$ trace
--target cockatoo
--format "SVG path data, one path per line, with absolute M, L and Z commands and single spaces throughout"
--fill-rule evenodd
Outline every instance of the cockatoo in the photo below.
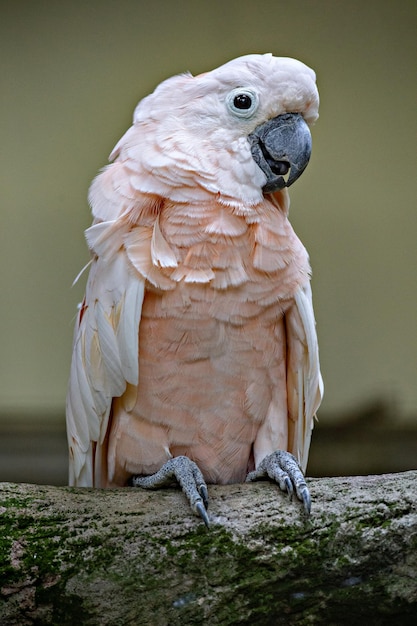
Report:
M 193 510 L 209 525 L 207 483 L 227 484 L 269 477 L 291 495 L 294 491 L 309 512 L 311 499 L 304 478 L 314 417 L 323 395 L 310 283 L 310 267 L 307 252 L 290 225 L 288 187 L 301 175 L 309 160 L 312 145 L 309 127 L 318 117 L 318 94 L 312 69 L 292 58 L 252 54 L 231 61 L 210 72 L 194 76 L 188 73 L 167 79 L 137 105 L 132 125 L 110 154 L 110 163 L 92 183 L 89 196 L 94 222 L 85 235 L 92 257 L 85 297 L 78 311 L 67 400 L 67 423 L 71 485 L 106 487 L 133 485 L 151 489 L 178 481 Z

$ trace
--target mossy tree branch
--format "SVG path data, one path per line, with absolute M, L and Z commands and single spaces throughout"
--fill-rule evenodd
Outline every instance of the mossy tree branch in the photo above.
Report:
M 27 624 L 115 624 L 338 624 L 414 624 L 417 606 L 417 471 L 388 475 L 308 480 L 313 502 L 311 518 L 306 519 L 298 502 L 291 502 L 271 483 L 263 482 L 241 485 L 209 486 L 212 526 L 209 531 L 189 510 L 181 493 L 174 489 L 151 492 L 129 489 L 109 491 L 75 489 L 19 484 L 2 484 L 0 490 L 1 555 L 0 574 L 1 588 L 0 623 L 23 626 Z

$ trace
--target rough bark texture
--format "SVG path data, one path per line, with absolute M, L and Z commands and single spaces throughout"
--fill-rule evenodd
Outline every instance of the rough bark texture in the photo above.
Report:
M 1 590 L 0 623 L 7 625 L 89 624 L 93 625 L 260 624 L 414 624 L 417 611 L 417 471 L 377 476 L 309 479 L 313 503 L 311 518 L 306 519 L 299 504 L 282 495 L 276 486 L 267 482 L 222 487 L 209 486 L 212 527 L 208 532 L 200 520 L 190 512 L 181 493 L 175 489 L 152 492 L 129 489 L 105 491 L 3 483 L 0 488 L 1 538 L 0 584 Z

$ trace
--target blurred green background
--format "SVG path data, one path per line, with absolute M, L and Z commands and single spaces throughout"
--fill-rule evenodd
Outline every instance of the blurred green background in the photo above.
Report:
M 417 466 L 416 418 L 417 414 L 417 178 L 416 174 L 417 104 L 417 3 L 413 0 L 291 0 L 143 1 L 139 0 L 31 1 L 2 1 L 0 5 L 1 128 L 0 327 L 0 479 L 65 483 L 66 459 L 63 419 L 75 309 L 83 294 L 84 280 L 71 289 L 72 281 L 89 258 L 82 232 L 91 223 L 86 197 L 90 181 L 107 161 L 107 155 L 130 124 L 135 104 L 163 79 L 186 70 L 199 74 L 243 53 L 264 52 L 296 57 L 316 69 L 321 97 L 320 119 L 313 130 L 313 157 L 307 171 L 291 190 L 291 221 L 309 251 L 313 267 L 313 290 L 326 392 L 312 446 L 311 473 L 385 471 Z M 373 453 L 381 457 L 377 464 L 362 464 Z

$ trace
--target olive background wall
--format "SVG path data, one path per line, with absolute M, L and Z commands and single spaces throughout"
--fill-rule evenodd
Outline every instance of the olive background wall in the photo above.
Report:
M 417 414 L 417 186 L 416 182 L 417 96 L 417 3 L 413 0 L 337 0 L 247 1 L 91 0 L 70 2 L 3 0 L 0 4 L 0 124 L 1 128 L 0 283 L 0 416 L 53 414 L 62 419 L 71 350 L 72 331 L 76 306 L 83 294 L 84 279 L 71 289 L 71 282 L 89 258 L 82 234 L 91 221 L 86 198 L 90 181 L 104 164 L 111 149 L 130 124 L 134 105 L 164 78 L 186 70 L 199 74 L 237 56 L 254 51 L 298 58 L 316 69 L 321 99 L 320 119 L 313 130 L 313 155 L 308 170 L 291 190 L 291 221 L 309 251 L 313 267 L 313 289 L 326 391 L 321 419 L 332 421 L 374 400 L 394 406 L 396 419 L 412 421 Z

